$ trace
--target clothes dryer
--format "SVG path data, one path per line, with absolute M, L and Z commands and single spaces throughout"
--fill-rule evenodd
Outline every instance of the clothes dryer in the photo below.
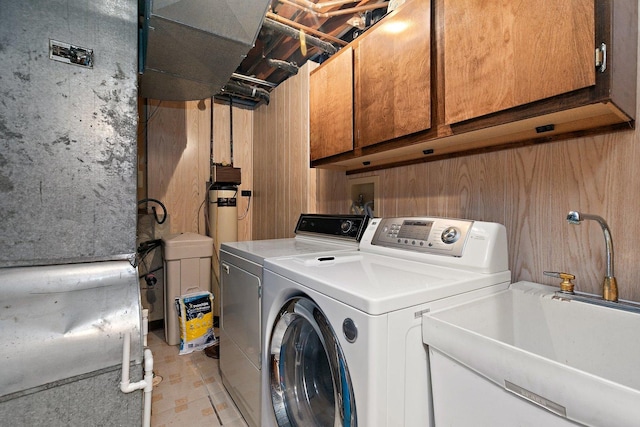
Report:
M 263 294 L 264 355 L 262 373 L 262 426 L 342 426 L 357 427 L 433 426 L 427 350 L 422 341 L 421 320 L 423 313 L 503 290 L 510 282 L 507 258 L 506 232 L 501 224 L 455 219 L 422 217 L 371 219 L 357 250 L 318 254 L 285 256 L 265 260 Z
M 220 373 L 224 385 L 245 419 L 250 426 L 260 426 L 261 388 L 261 364 L 262 332 L 261 317 L 262 305 L 263 263 L 266 258 L 275 256 L 356 250 L 367 223 L 367 217 L 352 215 L 333 215 L 301 214 L 295 229 L 295 238 L 277 239 L 222 243 L 220 253 L 221 314 L 219 334 L 220 338 Z

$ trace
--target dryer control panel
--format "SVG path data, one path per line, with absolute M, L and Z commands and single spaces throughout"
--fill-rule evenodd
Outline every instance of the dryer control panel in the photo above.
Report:
M 439 254 L 460 257 L 462 253 L 470 231 L 474 221 L 457 219 L 418 217 L 408 217 L 404 218 L 387 218 L 379 219 L 380 222 L 370 244 L 380 246 L 397 248 L 419 252 Z
M 309 236 L 338 238 L 344 240 L 359 242 L 366 228 L 368 221 L 368 217 L 361 215 L 333 215 L 311 214 L 301 214 L 295 229 L 295 233 Z

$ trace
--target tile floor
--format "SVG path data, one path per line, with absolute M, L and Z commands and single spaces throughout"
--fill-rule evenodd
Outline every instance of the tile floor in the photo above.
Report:
M 207 426 L 246 427 L 247 425 L 223 385 L 219 374 L 218 360 L 206 356 L 202 350 L 185 355 L 178 355 L 178 346 L 170 346 L 164 341 L 164 329 L 149 330 L 147 343 L 153 354 L 156 383 L 153 389 L 151 427 L 185 426 L 194 427 Z

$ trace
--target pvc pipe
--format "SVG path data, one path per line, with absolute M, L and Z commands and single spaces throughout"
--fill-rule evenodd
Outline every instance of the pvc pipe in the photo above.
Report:
M 145 368 L 144 381 L 146 384 L 144 388 L 144 402 L 143 423 L 143 427 L 151 427 L 151 405 L 152 401 L 153 379 L 153 368 L 154 362 L 152 353 L 150 349 L 146 348 L 144 351 L 144 358 Z
M 126 332 L 124 338 L 123 351 L 122 374 L 120 388 L 123 393 L 130 393 L 137 390 L 144 390 L 143 427 L 150 427 L 151 413 L 151 406 L 153 383 L 153 356 L 151 350 L 147 348 L 144 351 L 144 375 L 143 380 L 137 382 L 131 383 L 129 376 L 130 352 L 130 343 L 131 337 L 129 332 Z
M 147 309 L 143 309 L 142 312 L 142 323 L 143 343 L 143 347 L 146 348 L 147 346 L 148 326 L 149 310 Z

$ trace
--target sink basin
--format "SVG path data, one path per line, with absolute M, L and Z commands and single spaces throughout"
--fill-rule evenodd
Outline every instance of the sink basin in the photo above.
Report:
M 527 282 L 517 282 L 502 292 L 458 306 L 423 315 L 423 341 L 435 350 L 498 386 L 575 423 L 597 426 L 640 426 L 640 314 L 559 297 L 556 293 L 558 288 Z M 434 400 L 437 396 L 437 390 L 434 384 Z

